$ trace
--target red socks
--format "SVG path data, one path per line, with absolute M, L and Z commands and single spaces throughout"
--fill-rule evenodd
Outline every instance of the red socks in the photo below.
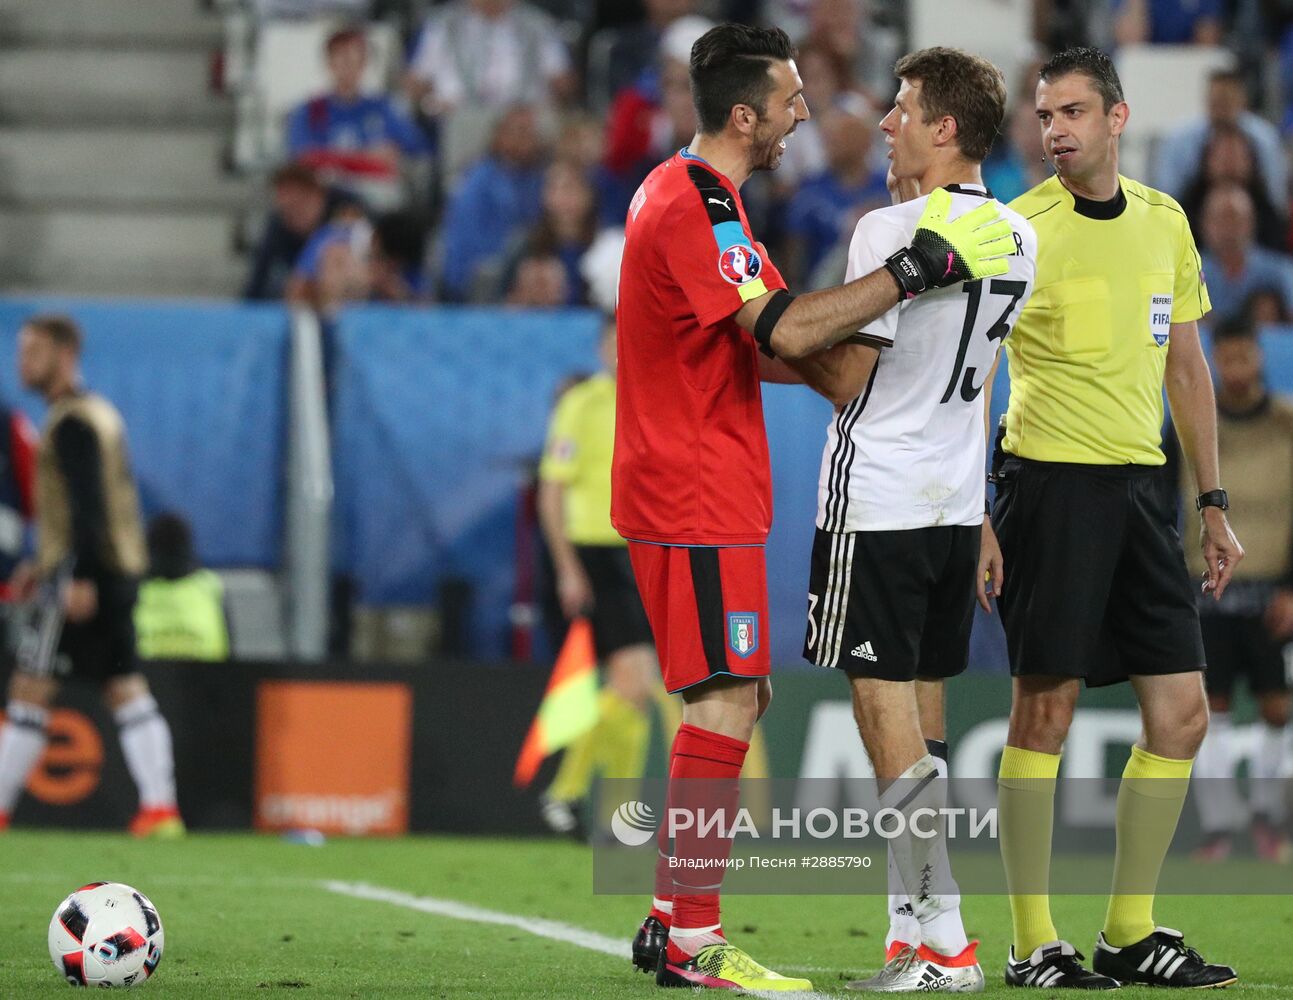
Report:
M 713 815 L 719 808 L 726 814 L 722 826 L 724 833 L 735 821 L 739 800 L 739 776 L 750 744 L 684 723 L 680 728 L 673 744 L 670 775 L 670 808 L 681 808 Z M 720 863 L 712 867 L 678 868 L 670 871 L 674 896 L 671 926 L 671 949 L 675 939 L 687 939 L 688 931 L 721 935 L 718 891 L 724 869 Z M 724 861 L 730 854 L 731 840 L 714 829 L 702 836 L 697 835 L 697 822 L 688 829 L 680 829 L 674 839 L 672 856 L 680 860 Z M 657 870 L 657 896 L 661 897 L 660 866 Z M 661 836 L 667 835 L 669 817 L 667 812 Z

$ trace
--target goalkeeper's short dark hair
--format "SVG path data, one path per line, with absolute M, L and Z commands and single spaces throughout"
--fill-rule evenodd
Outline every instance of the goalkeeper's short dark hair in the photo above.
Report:
M 958 49 L 946 47 L 930 47 L 906 55 L 897 62 L 894 72 L 901 79 L 921 82 L 920 102 L 925 122 L 948 115 L 957 121 L 957 146 L 965 158 L 980 163 L 987 158 L 1004 121 L 1006 104 L 1006 89 L 1003 75 L 997 67 L 986 59 Z
M 766 112 L 766 102 L 774 84 L 768 69 L 774 61 L 788 61 L 795 58 L 795 50 L 785 32 L 779 28 L 762 28 L 727 22 L 714 27 L 697 39 L 691 50 L 689 70 L 693 97 L 701 133 L 712 135 L 722 132 L 735 105 L 744 104 L 754 108 L 761 118 Z
M 1111 58 L 1108 54 L 1097 48 L 1089 46 L 1077 46 L 1065 49 L 1053 55 L 1042 64 L 1039 71 L 1039 79 L 1048 83 L 1072 73 L 1080 73 L 1087 76 L 1101 96 L 1106 115 L 1114 105 L 1125 100 L 1119 76 Z

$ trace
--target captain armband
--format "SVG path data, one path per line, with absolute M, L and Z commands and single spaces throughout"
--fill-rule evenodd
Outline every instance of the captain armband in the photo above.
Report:
M 771 358 L 777 358 L 771 346 L 772 333 L 779 320 L 796 297 L 784 290 L 779 290 L 774 292 L 755 323 L 753 335 L 761 351 Z

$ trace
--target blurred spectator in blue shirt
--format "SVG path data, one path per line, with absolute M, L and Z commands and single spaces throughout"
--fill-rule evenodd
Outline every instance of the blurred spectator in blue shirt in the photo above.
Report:
M 441 282 L 445 299 L 460 302 L 480 297 L 480 274 L 483 264 L 500 262 L 511 240 L 537 220 L 542 204 L 544 144 L 534 108 L 519 105 L 502 114 L 494 129 L 490 153 L 468 169 L 450 198 L 442 225 Z
M 1241 74 L 1233 70 L 1214 71 L 1209 80 L 1205 118 L 1174 128 L 1157 143 L 1152 172 L 1153 185 L 1180 200 L 1192 179 L 1199 171 L 1209 139 L 1216 129 L 1239 128 L 1251 143 L 1259 170 L 1272 203 L 1279 204 L 1287 198 L 1287 165 L 1278 130 L 1275 125 L 1250 110 L 1248 92 Z
M 1203 266 L 1215 321 L 1222 321 L 1241 314 L 1250 296 L 1257 291 L 1274 291 L 1282 297 L 1285 315 L 1293 303 L 1293 264 L 1287 256 L 1256 246 L 1254 240 L 1255 221 L 1253 202 L 1247 191 L 1237 184 L 1229 183 L 1212 188 L 1204 201 L 1202 214 Z
M 1243 187 L 1251 199 L 1256 215 L 1255 239 L 1258 244 L 1271 249 L 1285 250 L 1287 238 L 1286 199 L 1273 200 L 1260 170 L 1252 144 L 1247 137 L 1236 125 L 1215 127 L 1207 141 L 1199 171 L 1189 184 L 1179 201 L 1195 232 L 1200 228 L 1203 203 L 1209 192 L 1217 186 L 1233 183 Z
M 430 152 L 425 134 L 388 94 L 362 94 L 361 83 L 368 59 L 368 43 L 362 28 L 348 27 L 331 34 L 326 43 L 327 66 L 332 85 L 330 92 L 315 97 L 295 108 L 287 117 L 287 144 L 290 157 L 316 169 L 327 179 L 346 186 L 361 186 L 368 183 L 399 183 L 401 156 L 419 156 Z
M 428 287 L 423 268 L 424 239 L 422 229 L 415 219 L 404 213 L 386 213 L 371 224 L 357 213 L 348 213 L 342 219 L 330 224 L 314 238 L 303 253 L 288 298 L 312 307 L 328 317 L 345 302 L 411 303 L 427 299 Z
M 1118 45 L 1151 44 L 1184 44 L 1219 45 L 1222 41 L 1222 18 L 1224 7 L 1222 0 L 1121 0 L 1116 5 L 1115 38 Z
M 816 286 L 810 277 L 831 250 L 843 239 L 849 239 L 860 216 L 871 209 L 890 203 L 884 174 L 874 170 L 868 162 L 875 125 L 869 104 L 857 94 L 824 110 L 819 119 L 827 163 L 827 169 L 805 180 L 788 204 L 786 229 L 791 242 L 786 257 L 789 281 L 794 285 Z
M 345 207 L 356 203 L 353 195 L 324 185 L 313 170 L 298 163 L 279 168 L 271 177 L 274 205 L 257 248 L 243 296 L 251 300 L 277 300 L 283 298 L 290 277 L 304 248 L 312 236 L 325 226 L 331 217 Z
M 326 313 L 339 302 L 363 297 L 363 272 L 372 235 L 372 226 L 357 205 L 344 206 L 325 226 L 312 236 L 302 251 L 287 285 L 286 298 L 290 303 L 308 306 Z
M 587 176 L 576 163 L 558 160 L 550 165 L 545 174 L 542 198 L 542 212 L 538 221 L 523 241 L 518 258 L 549 257 L 557 259 L 564 268 L 566 297 L 563 304 L 573 306 L 587 303 L 587 294 L 580 266 L 581 260 L 592 244 L 597 232 L 598 214 L 595 191 Z M 507 270 L 505 286 L 510 288 L 517 265 L 515 261 Z

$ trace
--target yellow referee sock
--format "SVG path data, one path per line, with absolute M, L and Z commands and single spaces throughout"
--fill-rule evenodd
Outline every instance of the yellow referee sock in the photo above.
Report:
M 1142 940 L 1154 931 L 1153 907 L 1154 895 L 1165 856 L 1173 838 L 1187 793 L 1193 761 L 1164 758 L 1133 745 L 1119 788 L 1116 811 L 1116 850 L 1113 885 L 1104 926 L 1105 939 L 1114 947 L 1124 947 Z
M 1052 920 L 1049 903 L 1049 886 L 1055 789 L 1061 756 L 1005 746 L 1000 763 L 998 815 L 1000 823 L 1000 844 L 1007 882 L 1014 932 L 1015 959 L 1025 959 L 1041 945 L 1059 937 Z
M 612 690 L 604 689 L 600 697 L 600 718 L 595 730 L 598 742 L 597 759 L 602 776 L 609 779 L 639 779 L 644 773 L 650 738 L 650 717 L 631 702 Z

